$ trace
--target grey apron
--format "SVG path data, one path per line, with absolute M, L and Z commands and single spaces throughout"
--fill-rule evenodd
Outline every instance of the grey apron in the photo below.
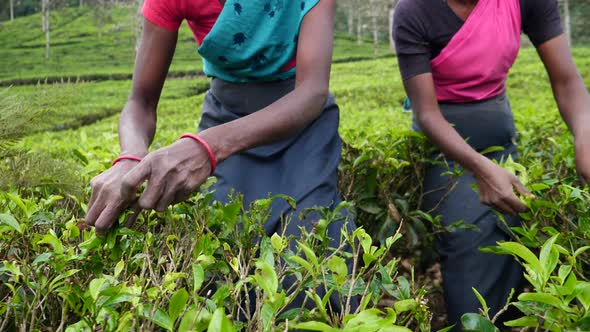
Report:
M 284 217 L 292 217 L 286 228 L 285 236 L 300 236 L 300 226 L 310 231 L 318 217 L 316 213 L 307 214 L 304 219 L 300 219 L 301 212 L 314 207 L 334 207 L 341 202 L 337 187 L 338 178 L 337 169 L 341 159 L 341 140 L 338 133 L 339 121 L 339 110 L 332 95 L 330 95 L 320 116 L 305 129 L 291 137 L 275 143 L 257 147 L 232 156 L 219 165 L 214 175 L 219 179 L 215 186 L 214 200 L 226 202 L 233 191 L 243 194 L 245 207 L 255 200 L 278 194 L 287 195 L 295 199 L 297 206 L 294 210 L 287 202 L 281 199 L 275 200 L 271 206 L 271 215 L 264 226 L 267 236 L 276 232 L 282 234 Z M 295 88 L 295 79 L 266 83 L 232 83 L 214 78 L 205 97 L 199 131 L 232 121 L 262 109 L 289 93 Z M 351 233 L 355 228 L 354 223 L 347 211 L 343 211 L 342 220 L 329 225 L 327 232 L 332 241 L 329 246 L 339 248 L 341 230 L 345 223 Z M 304 293 L 295 302 L 292 307 L 300 307 L 304 297 Z M 332 307 L 336 311 L 340 310 L 338 301 L 332 300 Z M 295 281 L 287 279 L 286 284 Z
M 510 241 L 510 236 L 492 208 L 480 203 L 479 195 L 474 190 L 475 180 L 471 174 L 467 172 L 457 179 L 443 173 L 453 169 L 456 163 L 448 160 L 448 167 L 439 165 L 428 165 L 424 180 L 424 197 L 421 209 L 442 216 L 442 224 L 447 226 L 459 221 L 479 227 L 479 231 L 460 230 L 442 234 L 437 238 L 436 246 L 441 258 L 445 300 L 447 306 L 448 324 L 457 324 L 453 331 L 461 331 L 460 317 L 465 313 L 477 313 L 480 306 L 471 288 L 475 288 L 483 295 L 491 309 L 492 316 L 504 306 L 511 289 L 518 291 L 522 288 L 523 269 L 513 257 L 480 252 L 479 248 L 496 245 L 496 241 Z M 503 146 L 504 151 L 487 154 L 488 159 L 497 160 L 505 159 L 509 156 L 517 160 L 516 131 L 508 97 L 504 93 L 496 97 L 484 101 L 460 104 L 441 103 L 440 108 L 443 115 L 454 127 L 461 136 L 477 151 L 481 151 L 492 146 Z M 510 227 L 520 226 L 520 218 L 505 215 L 505 220 Z M 502 321 L 512 318 L 513 312 L 503 316 Z M 413 129 L 419 131 L 418 123 L 414 118 Z

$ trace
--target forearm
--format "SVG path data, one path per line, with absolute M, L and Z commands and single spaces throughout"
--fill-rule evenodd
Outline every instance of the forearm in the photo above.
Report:
M 148 154 L 150 146 L 154 138 L 156 127 L 156 114 L 155 107 L 149 107 L 136 100 L 130 99 L 127 103 L 122 112 L 119 122 L 119 137 L 121 150 L 121 154 L 126 154 L 139 157 L 143 157 Z
M 580 137 L 582 136 L 589 137 L 590 133 L 590 97 L 581 77 L 577 73 L 570 78 L 561 82 L 555 82 L 552 84 L 554 93 L 561 115 L 575 137 Z
M 262 110 L 237 120 L 205 130 L 200 134 L 210 145 L 219 161 L 225 160 L 231 155 L 260 145 L 272 143 L 290 136 L 302 130 L 320 115 L 324 107 L 328 94 L 328 84 L 313 84 L 309 81 L 309 84 L 303 83 L 288 94 Z
M 438 147 L 448 159 L 456 161 L 466 169 L 473 173 L 477 172 L 481 167 L 483 162 L 487 161 L 484 157 L 467 144 L 465 141 L 447 121 L 440 112 L 431 112 L 424 115 L 418 115 L 418 121 L 424 133 L 434 145 Z

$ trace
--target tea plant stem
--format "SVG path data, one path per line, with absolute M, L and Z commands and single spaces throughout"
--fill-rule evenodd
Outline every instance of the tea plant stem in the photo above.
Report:
M 443 202 L 450 194 L 455 188 L 456 187 L 458 183 L 455 181 L 453 185 L 449 189 L 443 196 L 437 204 L 437 205 L 427 212 L 429 214 L 431 214 L 438 209 Z M 436 191 L 437 190 L 433 190 L 432 192 Z M 440 189 L 442 189 L 441 187 Z
M 511 300 L 514 295 L 515 291 L 516 290 L 512 289 L 507 299 L 505 306 L 495 315 L 491 321 L 493 323 L 495 323 L 498 318 L 509 309 L 510 304 Z
M 5 331 L 5 329 L 6 325 L 9 320 L 11 311 L 9 307 L 8 310 L 7 309 L 3 322 L 2 320 L 2 324 L 0 326 L 0 331 Z
M 67 320 L 67 304 L 64 298 L 62 306 L 62 310 L 61 321 L 59 326 L 56 332 L 60 332 L 64 330 L 65 324 Z
M 323 280 L 324 290 L 326 293 L 327 295 L 329 292 L 328 287 L 328 283 L 326 277 L 325 271 L 326 270 L 322 269 L 322 276 Z M 328 301 L 328 306 L 330 314 L 331 313 L 333 312 L 331 301 Z M 329 324 L 332 325 L 333 325 L 333 321 L 332 317 L 328 315 Z
M 353 266 L 351 278 L 351 287 L 350 287 L 346 303 L 345 309 L 342 314 L 342 320 L 346 314 L 350 312 L 350 304 L 354 287 L 356 283 L 356 273 L 361 246 L 359 245 L 356 252 L 353 256 Z
M 31 317 L 30 326 L 33 327 L 35 326 L 36 316 L 37 311 L 36 309 L 39 298 L 38 299 L 39 292 L 36 292 L 34 297 L 32 306 L 31 307 Z

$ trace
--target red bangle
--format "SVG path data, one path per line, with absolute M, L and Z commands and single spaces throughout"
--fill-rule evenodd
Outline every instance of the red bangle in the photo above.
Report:
M 186 138 L 190 138 L 201 144 L 204 147 L 208 154 L 210 159 L 211 169 L 211 174 L 213 174 L 215 170 L 217 165 L 217 161 L 216 157 L 208 143 L 203 139 L 197 135 L 192 133 L 188 133 L 181 136 L 180 139 Z
M 131 160 L 139 162 L 143 161 L 142 160 L 142 158 L 130 155 L 124 155 L 115 159 L 112 163 L 111 167 L 123 160 Z

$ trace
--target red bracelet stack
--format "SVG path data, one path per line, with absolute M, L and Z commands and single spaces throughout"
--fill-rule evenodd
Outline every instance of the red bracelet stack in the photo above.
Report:
M 217 165 L 217 161 L 216 157 L 208 143 L 203 139 L 197 135 L 195 134 L 190 133 L 186 133 L 179 138 L 181 139 L 186 138 L 190 138 L 194 140 L 203 146 L 207 152 L 209 156 L 211 165 L 211 174 L 213 174 L 215 170 Z
M 111 167 L 123 160 L 131 160 L 139 162 L 143 161 L 142 160 L 142 158 L 130 155 L 122 155 L 114 160 L 112 163 Z

